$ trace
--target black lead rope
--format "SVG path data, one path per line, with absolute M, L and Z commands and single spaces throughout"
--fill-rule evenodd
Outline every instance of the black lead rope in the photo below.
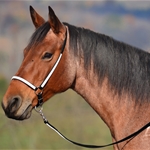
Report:
M 78 143 L 73 141 L 69 139 L 61 133 L 52 125 L 51 125 L 45 117 L 42 111 L 43 107 L 42 109 L 42 105 L 40 108 L 35 107 L 36 112 L 37 112 L 41 115 L 44 122 L 47 126 L 53 130 L 60 136 L 67 141 L 78 146 L 84 147 L 87 148 L 102 148 L 110 146 L 121 143 L 125 141 L 135 137 L 143 131 L 150 126 L 150 122 L 142 127 L 142 128 L 130 135 L 116 142 L 105 145 L 90 145 Z

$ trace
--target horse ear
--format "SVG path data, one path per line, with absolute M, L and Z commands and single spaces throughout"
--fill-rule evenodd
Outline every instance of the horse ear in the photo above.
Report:
M 35 27 L 37 28 L 41 26 L 45 23 L 45 20 L 36 12 L 32 6 L 30 6 L 30 13 L 32 21 Z
M 58 34 L 59 33 L 61 32 L 62 34 L 65 30 L 65 27 L 64 26 L 59 20 L 55 14 L 52 8 L 50 6 L 48 7 L 49 9 L 49 21 L 51 28 L 53 32 Z

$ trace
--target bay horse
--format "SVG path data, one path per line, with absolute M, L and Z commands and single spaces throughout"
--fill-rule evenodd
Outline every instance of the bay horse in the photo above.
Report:
M 33 23 L 36 29 L 31 38 L 29 43 L 23 52 L 24 56 L 22 63 L 16 74 L 12 79 L 2 101 L 2 106 L 6 115 L 10 118 L 18 120 L 23 120 L 29 118 L 34 107 L 41 104 L 49 99 L 54 95 L 65 91 L 70 88 L 82 96 L 86 101 L 96 112 L 103 120 L 109 128 L 114 142 L 123 138 L 138 130 L 144 125 L 150 121 L 150 54 L 137 48 L 116 40 L 103 34 L 93 32 L 93 31 L 79 27 L 74 26 L 67 23 L 62 23 L 55 14 L 51 7 L 49 7 L 49 18 L 46 22 L 30 5 L 30 12 Z M 114 145 L 114 150 L 146 150 L 150 149 L 150 128 L 148 128 L 135 137 L 124 142 Z M 43 99 L 40 101 L 42 95 Z

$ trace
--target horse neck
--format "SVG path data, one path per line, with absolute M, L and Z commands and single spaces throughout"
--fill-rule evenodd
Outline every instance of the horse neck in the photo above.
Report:
M 114 140 L 115 141 L 119 140 L 129 135 L 139 129 L 144 125 L 149 122 L 150 118 L 150 113 L 145 114 L 146 111 L 148 111 L 148 107 L 145 105 L 137 106 L 135 105 L 135 101 L 133 100 L 127 95 L 121 96 L 123 97 L 115 96 L 114 93 L 110 89 L 108 85 L 109 84 L 107 79 L 105 79 L 101 85 L 99 84 L 96 76 L 93 71 L 93 69 L 89 69 L 92 70 L 87 72 L 87 71 L 84 67 L 84 62 L 83 64 L 81 60 L 80 63 L 78 61 L 77 66 L 76 78 L 75 80 L 73 90 L 74 90 L 84 98 L 103 120 L 107 125 L 109 128 L 111 132 L 111 134 Z M 143 118 L 143 114 L 147 119 Z
M 84 67 L 84 64 L 81 59 L 80 61 L 77 62 L 77 69 L 76 76 L 73 88 L 78 94 L 82 96 L 97 113 L 104 121 L 108 126 L 111 126 L 111 122 L 107 120 L 111 120 L 112 116 L 109 115 L 112 114 L 115 107 L 115 102 L 111 99 L 115 96 L 112 96 L 110 91 L 108 89 L 107 83 L 107 79 L 105 79 L 101 85 L 99 85 L 97 76 L 94 74 L 92 66 L 87 73 L 87 71 Z M 112 109 L 113 107 L 113 111 Z

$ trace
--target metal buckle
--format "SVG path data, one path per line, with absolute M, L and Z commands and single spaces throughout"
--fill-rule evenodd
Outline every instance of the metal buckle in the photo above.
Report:
M 42 106 L 43 102 L 43 94 L 42 96 L 43 92 L 43 88 L 42 90 L 41 87 L 39 87 L 35 90 L 35 94 L 36 94 L 38 98 L 38 102 L 37 107 Z
M 36 112 L 40 114 L 44 122 L 47 122 L 47 120 L 43 113 L 43 107 L 39 105 L 38 108 L 36 105 L 34 108 Z
M 35 106 L 34 108 L 36 112 L 40 114 L 41 112 L 42 114 L 43 107 L 41 106 L 37 106 L 39 107 Z
M 43 91 L 44 90 L 40 87 L 37 87 L 35 90 L 35 94 L 38 95 L 42 95 Z

